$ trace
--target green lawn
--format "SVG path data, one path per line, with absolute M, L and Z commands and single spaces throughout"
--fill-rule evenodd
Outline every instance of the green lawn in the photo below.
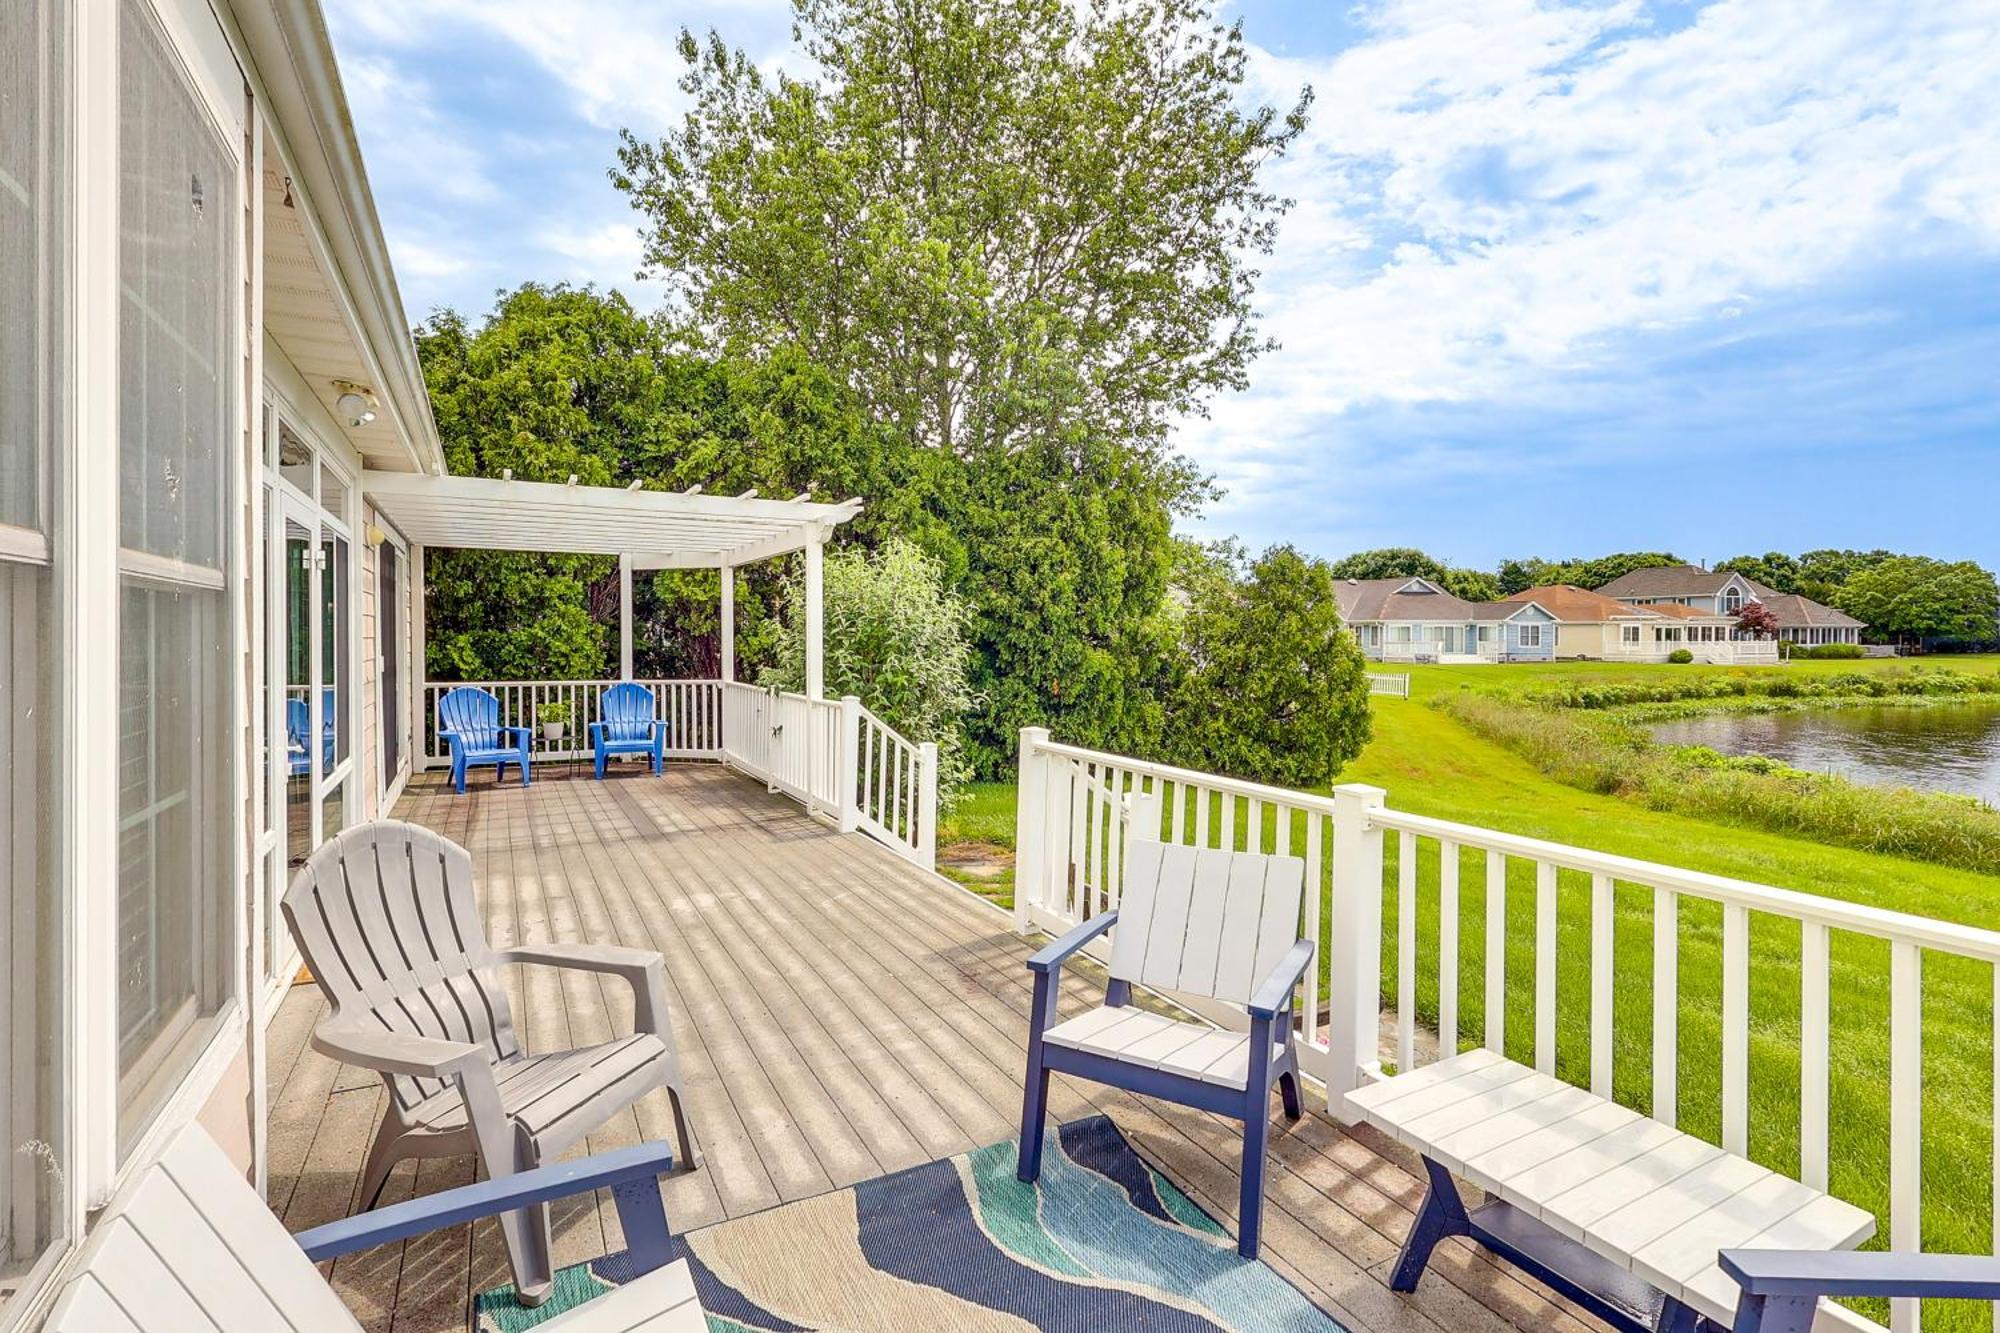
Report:
M 1658 812 L 1554 783 L 1525 761 L 1479 738 L 1422 702 L 1433 692 L 1465 684 L 1510 686 L 1570 674 L 1638 675 L 1722 668 L 1564 663 L 1547 666 L 1411 667 L 1415 699 L 1375 698 L 1375 738 L 1340 778 L 1383 786 L 1394 808 L 2000 930 L 2000 877 L 1952 870 Z M 1924 1242 L 1928 1249 L 1991 1252 L 1994 976 L 1985 966 L 1927 953 L 1924 976 Z M 1831 1156 L 1835 1191 L 1887 1217 L 1887 946 L 1836 934 L 1833 945 Z M 1798 1170 L 1799 929 L 1781 920 L 1757 917 L 1752 922 L 1751 1154 L 1776 1169 Z M 1679 1112 L 1683 1126 L 1712 1138 L 1719 1135 L 1720 910 L 1684 901 L 1681 914 Z M 1642 1109 L 1651 1104 L 1651 891 L 1621 884 L 1615 892 L 1615 1087 L 1619 1099 Z M 1583 877 L 1565 874 L 1558 885 L 1558 1068 L 1564 1077 L 1584 1083 L 1588 1075 L 1589 886 Z M 1532 1060 L 1533 869 L 1515 864 L 1509 873 L 1506 1048 L 1516 1059 Z M 1484 856 L 1467 855 L 1461 868 L 1460 1036 L 1468 1045 L 1483 1032 Z M 1427 1025 L 1436 1018 L 1437 848 L 1419 847 L 1419 1011 Z M 981 783 L 948 822 L 945 834 L 1012 846 L 1013 788 Z M 1926 1316 L 1929 1328 L 1989 1327 L 1987 1306 L 1938 1306 Z M 1770 671 L 1883 669 L 1892 663 L 1804 662 Z M 1396 921 L 1395 840 L 1390 840 L 1384 920 Z M 1923 659 L 1963 670 L 2000 671 L 2000 659 Z M 1395 947 L 1384 937 L 1384 998 L 1395 996 Z

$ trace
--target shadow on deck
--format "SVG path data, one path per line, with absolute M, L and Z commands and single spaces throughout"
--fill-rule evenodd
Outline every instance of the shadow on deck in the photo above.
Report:
M 664 1182 L 669 1222 L 683 1232 L 1015 1136 L 1025 1053 L 1029 948 L 999 911 L 857 835 L 840 835 L 749 779 L 710 765 L 672 765 L 660 779 L 632 766 L 600 784 L 578 765 L 541 770 L 532 788 L 498 787 L 485 775 L 461 798 L 434 773 L 415 780 L 395 813 L 458 840 L 472 851 L 488 931 L 495 945 L 552 940 L 603 940 L 664 953 L 694 1122 L 707 1160 L 703 1170 Z M 1412 1157 L 1369 1130 L 1346 1131 L 1313 1110 L 1297 1125 L 1274 1121 L 1263 1256 L 1355 1333 L 1586 1328 L 1535 1284 L 1459 1240 L 1441 1246 L 1419 1294 L 1394 1295 L 1384 1282 L 1421 1192 Z M 374 1074 L 330 1062 L 305 1046 L 322 1006 L 315 988 L 295 986 L 273 1020 L 270 1043 L 270 1203 L 294 1232 L 348 1214 L 384 1093 Z M 331 1279 L 367 1328 L 429 1333 L 467 1328 L 473 1295 L 509 1280 L 497 1229 L 480 1222 L 337 1261 Z M 1108 1113 L 1132 1143 L 1215 1216 L 1234 1227 L 1239 1139 L 1232 1122 L 1057 1078 L 1050 1101 L 1057 1120 Z M 616 979 L 518 968 L 508 980 L 518 1032 L 529 1050 L 601 1041 L 630 1028 L 631 997 Z M 555 1261 L 570 1265 L 621 1247 L 616 1213 L 606 1196 L 557 1208 Z M 588 1141 L 590 1152 L 672 1135 L 664 1092 L 653 1094 Z M 383 1202 L 471 1181 L 471 1158 L 399 1164 Z M 1086 977 L 1065 990 L 1065 1013 L 1097 1002 Z

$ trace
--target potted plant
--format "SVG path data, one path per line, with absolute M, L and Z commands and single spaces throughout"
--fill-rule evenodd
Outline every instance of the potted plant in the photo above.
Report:
M 548 702 L 537 708 L 536 714 L 544 739 L 550 742 L 561 740 L 566 732 L 566 725 L 570 717 L 570 706 L 565 702 Z

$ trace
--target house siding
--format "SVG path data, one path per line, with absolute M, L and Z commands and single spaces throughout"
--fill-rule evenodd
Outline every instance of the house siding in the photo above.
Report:
M 1504 656 L 1509 660 L 1532 661 L 1551 661 L 1556 657 L 1560 634 L 1553 617 L 1536 607 L 1531 606 L 1501 625 Z M 1522 628 L 1531 626 L 1539 629 L 1539 644 L 1529 645 L 1522 642 Z

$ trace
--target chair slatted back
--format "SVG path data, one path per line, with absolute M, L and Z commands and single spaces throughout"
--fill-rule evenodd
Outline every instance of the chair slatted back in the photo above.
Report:
M 471 857 L 462 847 L 428 829 L 399 821 L 381 820 L 348 829 L 316 850 L 292 881 L 283 898 L 282 909 L 316 980 L 339 1015 L 380 1023 L 388 1031 L 487 1045 L 497 1061 L 520 1051 L 504 989 L 488 971 L 494 961 L 475 899 Z M 394 1095 L 406 1107 L 442 1089 L 439 1080 L 384 1075 Z
M 457 733 L 467 747 L 475 750 L 498 748 L 500 741 L 500 700 L 486 690 L 462 686 L 449 691 L 437 702 L 439 732 L 449 731 Z
M 212 1329 L 227 1333 L 358 1330 L 362 1327 L 222 1150 L 197 1126 L 180 1131 L 157 1163 L 140 1173 L 106 1209 L 44 1327 L 52 1333 L 121 1333 L 167 1329 Z
M 631 682 L 621 682 L 605 690 L 600 698 L 599 719 L 603 722 L 606 738 L 615 741 L 649 740 L 657 714 L 655 696 L 650 688 Z
M 1170 844 L 1134 837 L 1127 843 L 1118 921 L 1112 931 L 1111 977 L 1160 989 L 1175 990 L 1241 1006 L 1248 1003 L 1257 985 L 1277 967 L 1299 936 L 1305 865 L 1301 858 Z

